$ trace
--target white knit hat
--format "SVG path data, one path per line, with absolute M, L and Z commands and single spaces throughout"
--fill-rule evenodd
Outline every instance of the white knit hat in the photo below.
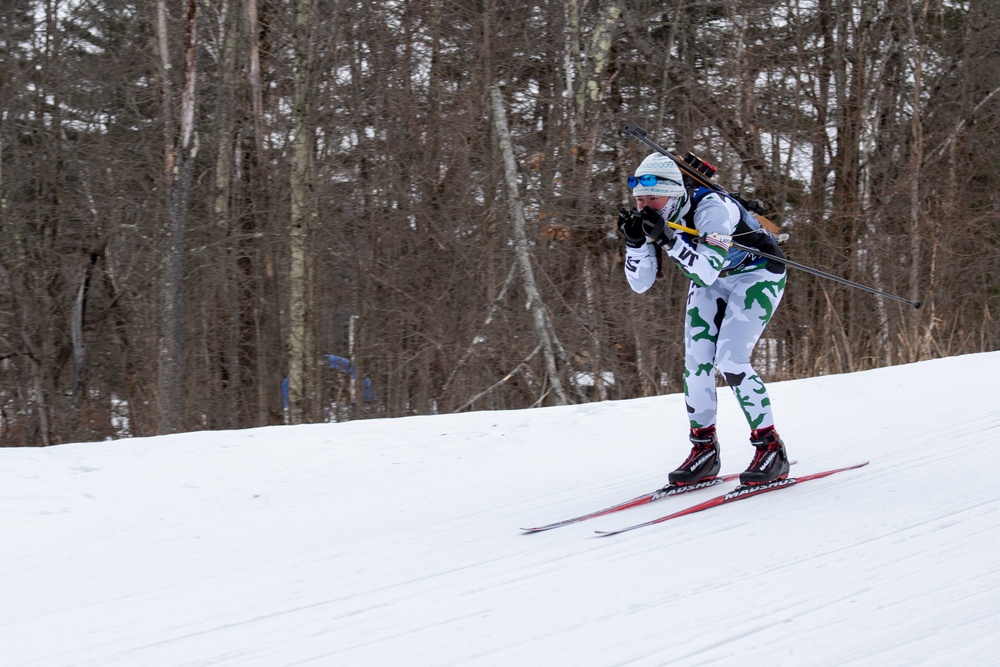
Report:
M 632 191 L 633 196 L 653 196 L 680 197 L 686 194 L 680 169 L 672 159 L 658 153 L 652 153 L 645 158 L 636 170 L 634 174 L 636 178 L 646 175 L 656 175 L 660 180 L 654 185 L 646 185 L 638 184 Z

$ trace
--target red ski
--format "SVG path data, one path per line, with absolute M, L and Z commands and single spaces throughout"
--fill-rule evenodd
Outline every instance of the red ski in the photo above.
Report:
M 688 485 L 679 486 L 670 484 L 658 490 L 594 512 L 535 527 L 520 529 L 527 533 L 536 533 L 584 521 L 652 502 L 670 496 L 689 492 L 709 487 L 739 478 L 739 472 L 718 477 L 708 480 Z
M 671 496 L 678 495 L 714 486 L 723 483 L 738 479 L 740 473 L 733 473 L 691 484 L 681 485 L 669 484 L 655 491 L 609 507 L 582 515 L 543 525 L 529 528 L 520 528 L 526 533 L 533 533 L 545 531 L 613 513 L 659 500 Z M 789 465 L 795 465 L 797 461 L 791 461 Z
M 743 485 L 731 491 L 674 513 L 645 522 L 610 531 L 594 531 L 601 536 L 609 536 L 653 525 L 715 507 L 776 490 L 790 487 L 800 483 L 829 476 L 841 472 L 855 469 L 868 465 L 869 461 L 841 468 L 795 477 L 790 477 L 759 485 Z

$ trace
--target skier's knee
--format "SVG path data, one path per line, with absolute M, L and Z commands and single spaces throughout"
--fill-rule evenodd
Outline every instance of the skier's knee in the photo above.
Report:
M 725 361 L 717 364 L 717 370 L 721 373 L 727 384 L 731 387 L 737 387 L 741 385 L 744 379 L 753 373 L 748 364 L 729 361 Z

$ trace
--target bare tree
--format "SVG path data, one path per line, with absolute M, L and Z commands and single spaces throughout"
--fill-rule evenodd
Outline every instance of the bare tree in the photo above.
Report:
M 197 153 L 197 137 L 195 132 L 198 71 L 198 0 L 185 0 L 182 82 L 179 104 L 179 120 L 174 123 L 174 101 L 166 5 L 164 0 L 157 0 L 157 15 L 160 58 L 165 151 L 164 156 L 164 183 L 167 223 L 166 245 L 163 256 L 162 317 L 158 372 L 158 383 L 162 432 L 171 433 L 183 427 L 185 301 L 186 233 L 195 157 Z
M 517 187 L 517 170 L 502 96 L 497 86 L 490 86 L 490 94 L 495 127 L 504 169 L 504 181 L 513 232 L 515 254 L 528 299 L 527 307 L 533 318 L 536 334 L 543 353 L 548 381 L 551 385 L 558 405 L 566 404 L 568 400 L 563 387 L 556 361 L 554 334 L 546 308 L 535 281 L 525 226 L 523 206 Z
M 616 131 L 624 121 L 638 122 L 675 153 L 690 150 L 717 164 L 721 183 L 764 199 L 791 237 L 784 250 L 794 260 L 925 303 L 918 312 L 802 273 L 790 274 L 784 302 L 758 349 L 776 378 L 832 373 L 1000 347 L 993 316 L 1000 304 L 1000 177 L 996 174 L 1000 70 L 993 55 L 1000 33 L 997 3 L 886 3 L 879 0 L 820 0 L 814 3 L 615 0 L 390 3 L 378 2 L 220 0 L 55 2 L 16 0 L 0 13 L 0 443 L 34 445 L 201 428 L 237 428 L 284 422 L 282 382 L 288 376 L 289 419 L 299 422 L 507 408 L 674 392 L 682 388 L 684 277 L 667 270 L 648 293 L 635 296 L 625 286 L 615 213 L 632 200 L 625 179 L 647 151 Z
M 312 278 L 309 257 L 309 243 L 317 215 L 314 194 L 314 132 L 312 124 L 311 98 L 314 39 L 313 40 L 314 9 L 312 0 L 300 0 L 296 3 L 294 40 L 295 48 L 293 107 L 293 130 L 290 191 L 291 195 L 289 293 L 288 374 L 289 421 L 294 424 L 318 420 L 318 414 L 315 409 L 317 392 L 315 360 L 317 356 L 312 329 L 312 300 L 310 293 Z

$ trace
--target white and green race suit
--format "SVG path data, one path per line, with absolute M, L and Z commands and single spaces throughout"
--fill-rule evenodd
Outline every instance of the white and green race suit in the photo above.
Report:
M 691 428 L 715 425 L 717 413 L 716 368 L 733 391 L 752 430 L 775 425 L 771 405 L 765 383 L 750 364 L 752 351 L 779 304 L 785 288 L 785 269 L 783 263 L 765 259 L 731 245 L 735 235 L 740 243 L 780 257 L 781 253 L 773 239 L 752 216 L 729 197 L 701 187 L 691 195 L 691 204 L 680 222 L 698 231 L 697 237 L 679 232 L 671 244 L 664 246 L 665 253 L 690 278 L 685 321 L 685 397 Z M 634 292 L 643 293 L 653 285 L 658 268 L 654 244 L 647 243 L 639 248 L 627 247 L 625 266 L 626 277 Z

